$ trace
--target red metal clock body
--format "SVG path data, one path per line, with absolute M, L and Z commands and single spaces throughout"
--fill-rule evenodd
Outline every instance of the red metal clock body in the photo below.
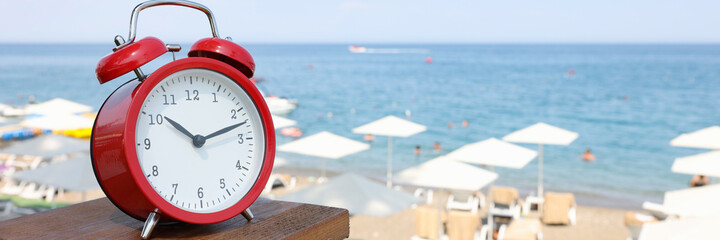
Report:
M 271 174 L 275 152 L 275 137 L 271 114 L 263 97 L 249 79 L 253 75 L 255 66 L 253 59 L 246 50 L 228 40 L 218 38 L 211 13 L 202 5 L 185 1 L 153 1 L 138 5 L 133 13 L 130 38 L 128 44 L 118 36 L 115 41 L 120 46 L 98 63 L 96 74 L 101 84 L 134 70 L 139 78 L 126 82 L 109 96 L 98 113 L 91 138 L 92 163 L 98 182 L 110 200 L 125 213 L 139 220 L 147 220 L 142 236 L 146 239 L 158 221 L 203 224 L 217 223 L 247 212 L 248 207 L 259 197 Z M 168 51 L 167 46 L 155 37 L 134 41 L 135 21 L 140 10 L 157 5 L 176 5 L 192 7 L 208 14 L 214 37 L 200 40 L 190 50 L 189 57 L 170 62 L 148 76 L 143 75 L 139 67 Z
M 260 194 L 268 179 L 271 172 L 274 158 L 275 148 L 274 132 L 271 115 L 263 98 L 247 77 L 231 66 L 218 60 L 201 57 L 191 57 L 172 62 L 160 68 L 142 82 L 135 80 L 128 82 L 120 87 L 106 100 L 98 114 L 93 131 L 91 140 L 93 163 L 97 178 L 104 191 L 114 204 L 128 214 L 138 219 L 145 220 L 149 213 L 157 209 L 165 221 L 180 221 L 199 224 L 204 224 L 220 222 L 238 215 L 252 204 Z M 158 82 L 171 74 L 179 71 L 194 68 L 200 68 L 212 70 L 223 74 L 235 80 L 252 98 L 259 111 L 264 124 L 266 144 L 262 169 L 259 177 L 252 188 L 242 200 L 230 208 L 214 213 L 195 213 L 183 210 L 174 206 L 169 203 L 153 190 L 140 168 L 137 157 L 135 135 L 136 122 L 140 113 L 140 109 L 144 101 Z

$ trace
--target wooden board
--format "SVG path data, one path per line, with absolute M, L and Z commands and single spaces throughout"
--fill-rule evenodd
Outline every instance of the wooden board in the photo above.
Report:
M 349 215 L 348 210 L 316 205 L 258 199 L 250 208 L 255 217 L 249 224 L 241 215 L 224 222 L 208 225 L 196 225 L 181 223 L 166 225 L 158 225 L 151 236 L 152 239 L 168 239 L 183 238 L 206 239 L 343 239 L 349 237 Z M 139 239 L 143 223 L 126 215 L 118 209 L 106 198 L 96 200 L 0 222 L 0 239 Z

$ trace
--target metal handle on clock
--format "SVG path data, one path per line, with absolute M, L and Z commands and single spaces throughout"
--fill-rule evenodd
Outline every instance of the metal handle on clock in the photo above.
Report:
M 213 13 L 205 6 L 201 4 L 189 1 L 181 0 L 166 1 L 164 0 L 159 0 L 155 1 L 150 1 L 144 2 L 136 6 L 133 11 L 131 17 L 130 27 L 129 34 L 127 41 L 121 45 L 116 48 L 119 49 L 135 41 L 136 35 L 137 23 L 140 11 L 151 7 L 158 6 L 167 5 L 182 6 L 192 8 L 204 12 L 207 16 L 210 24 L 211 30 L 213 37 L 218 38 L 219 36 L 215 19 Z

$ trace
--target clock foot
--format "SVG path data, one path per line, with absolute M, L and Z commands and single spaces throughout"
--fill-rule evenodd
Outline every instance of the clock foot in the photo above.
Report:
M 154 211 L 149 214 L 149 215 L 144 224 L 143 228 L 141 232 L 141 238 L 147 240 L 150 236 L 155 227 L 159 221 L 160 215 Z
M 240 214 L 248 220 L 249 223 L 254 217 L 254 216 L 250 210 L 249 208 L 247 209 Z

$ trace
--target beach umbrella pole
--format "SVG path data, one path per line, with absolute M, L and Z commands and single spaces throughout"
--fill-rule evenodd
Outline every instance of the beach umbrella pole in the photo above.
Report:
M 488 208 L 487 216 L 488 220 L 487 221 L 489 229 L 489 230 L 487 234 L 489 235 L 484 237 L 486 237 L 486 239 L 493 239 L 494 229 L 493 216 L 491 212 L 490 213 L 490 208 Z M 490 202 L 490 204 L 495 204 L 493 203 L 492 188 L 493 184 L 491 183 L 488 188 L 488 199 Z M 495 173 L 494 169 L 494 165 L 490 165 L 491 172 Z
M 326 177 L 326 159 L 324 158 L 322 158 L 322 168 L 321 175 L 320 179 L 325 179 Z
M 392 174 L 392 137 L 390 136 L 388 136 L 388 157 L 387 174 L 387 178 L 386 183 L 387 187 L 391 187 L 392 185 L 392 180 L 391 182 Z
M 438 198 L 438 227 L 438 236 L 437 240 L 442 239 L 443 233 L 442 213 L 443 212 L 442 205 L 442 196 L 443 190 L 444 189 L 440 188 L 438 189 L 438 193 L 436 197 Z
M 543 199 L 543 203 L 544 202 L 543 195 L 543 144 L 539 144 L 538 151 L 538 165 L 539 163 L 538 172 L 538 190 L 537 195 L 538 193 L 538 199 Z M 538 212 L 542 212 L 542 204 L 538 202 Z

